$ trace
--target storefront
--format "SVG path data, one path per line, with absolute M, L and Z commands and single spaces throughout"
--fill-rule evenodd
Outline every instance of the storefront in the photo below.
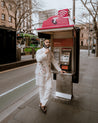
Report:
M 0 27 L 0 64 L 2 64 L 14 62 L 16 61 L 16 30 L 11 28 L 4 27 Z

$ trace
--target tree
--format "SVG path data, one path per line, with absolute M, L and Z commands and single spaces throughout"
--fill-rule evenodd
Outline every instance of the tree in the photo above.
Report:
M 93 20 L 93 29 L 96 35 L 96 57 L 98 57 L 98 27 L 97 22 L 98 8 L 98 4 L 97 0 L 81 0 L 82 3 L 87 10 L 91 16 Z
M 38 4 L 37 0 L 4 0 L 7 11 L 9 16 L 10 16 L 14 19 L 15 23 L 15 27 L 16 31 L 20 30 L 21 29 L 21 25 L 23 25 L 24 28 L 24 23 L 25 21 L 29 21 L 30 23 L 30 24 L 29 26 L 27 22 L 27 26 L 26 24 L 27 28 L 31 27 L 32 25 L 31 26 L 32 20 L 32 14 L 35 10 L 35 9 L 39 7 L 39 2 Z M 10 3 L 12 6 L 12 11 L 13 9 L 14 16 L 10 15 L 10 12 L 8 11 L 10 11 L 7 5 L 7 3 Z

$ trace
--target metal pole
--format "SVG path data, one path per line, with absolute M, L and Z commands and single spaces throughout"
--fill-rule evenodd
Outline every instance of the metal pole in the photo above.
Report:
M 88 57 L 90 54 L 90 13 L 89 15 L 89 30 L 88 43 Z
M 98 21 L 98 0 L 97 2 L 97 23 Z
M 90 36 L 89 34 L 88 45 L 88 57 L 90 54 Z
M 95 52 L 97 58 L 98 56 L 98 32 L 96 34 L 96 43 Z M 96 0 L 97 6 L 97 20 L 96 18 L 97 26 L 97 30 L 95 31 L 98 31 L 98 4 L 98 0 Z
M 75 0 L 73 0 L 73 21 L 75 25 Z

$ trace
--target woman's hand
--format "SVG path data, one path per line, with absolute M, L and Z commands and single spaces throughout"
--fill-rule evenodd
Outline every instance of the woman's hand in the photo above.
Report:
M 60 71 L 60 73 L 68 73 L 65 71 Z
M 49 52 L 49 48 L 47 48 L 45 52 L 45 54 L 48 54 Z

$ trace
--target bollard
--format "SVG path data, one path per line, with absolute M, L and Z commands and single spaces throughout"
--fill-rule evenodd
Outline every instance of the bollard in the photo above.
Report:
M 17 48 L 16 51 L 16 57 L 17 61 L 21 61 L 21 48 Z

